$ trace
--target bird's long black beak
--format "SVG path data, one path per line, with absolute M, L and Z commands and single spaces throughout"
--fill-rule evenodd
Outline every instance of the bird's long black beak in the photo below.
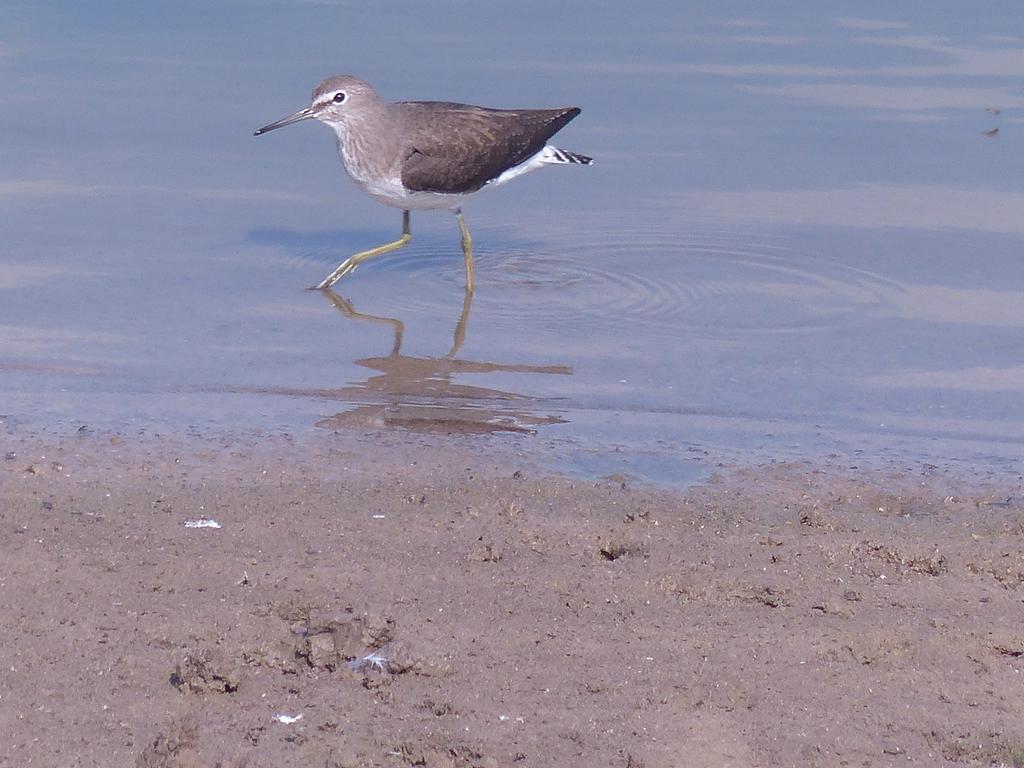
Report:
M 258 136 L 275 129 L 313 118 L 315 116 L 312 107 L 307 107 L 293 114 L 262 127 L 255 131 L 253 135 Z

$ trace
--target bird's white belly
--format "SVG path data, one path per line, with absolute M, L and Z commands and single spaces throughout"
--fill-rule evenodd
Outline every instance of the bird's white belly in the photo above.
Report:
M 418 191 L 411 191 L 404 188 L 399 179 L 382 179 L 366 180 L 353 177 L 354 181 L 375 199 L 387 205 L 407 210 L 419 210 L 450 209 L 458 207 L 469 195 L 465 195 Z

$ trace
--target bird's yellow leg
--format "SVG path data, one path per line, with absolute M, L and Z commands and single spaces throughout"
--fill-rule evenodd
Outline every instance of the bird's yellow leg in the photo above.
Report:
M 455 211 L 459 226 L 461 235 L 461 243 L 465 261 L 466 273 L 466 290 L 470 292 L 474 291 L 473 278 L 473 270 L 472 239 L 466 225 L 460 208 L 456 208 Z
M 326 289 L 331 287 L 343 277 L 355 270 L 362 262 L 374 257 L 399 249 L 408 244 L 411 239 L 410 224 L 410 212 L 406 209 L 403 213 L 403 231 L 401 237 L 395 241 L 352 255 L 343 262 L 327 277 L 311 289 L 313 290 Z

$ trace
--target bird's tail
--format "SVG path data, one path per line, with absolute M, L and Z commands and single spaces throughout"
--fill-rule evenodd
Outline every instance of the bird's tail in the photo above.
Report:
M 551 145 L 546 145 L 542 153 L 540 160 L 545 163 L 562 164 L 578 164 L 589 165 L 593 163 L 593 158 L 584 155 L 560 149 Z

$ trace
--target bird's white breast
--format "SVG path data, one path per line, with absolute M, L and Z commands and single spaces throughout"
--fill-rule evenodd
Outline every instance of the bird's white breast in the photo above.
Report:
M 397 162 L 386 163 L 380 169 L 371 169 L 360 159 L 366 155 L 359 148 L 349 132 L 336 129 L 338 153 L 344 167 L 354 182 L 375 199 L 384 204 L 405 210 L 415 210 L 450 209 L 456 207 L 468 196 L 407 190 L 401 182 L 400 169 Z

